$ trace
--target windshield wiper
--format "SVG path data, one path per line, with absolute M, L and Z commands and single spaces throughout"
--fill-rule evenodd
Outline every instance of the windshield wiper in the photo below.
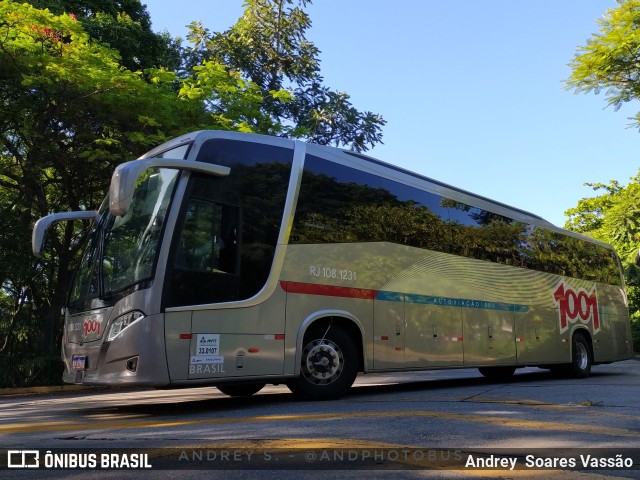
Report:
M 112 298 L 111 292 L 105 293 L 104 280 L 104 255 L 108 223 L 109 223 L 107 219 L 111 215 L 105 215 L 104 224 L 100 225 L 97 254 L 98 284 L 98 299 L 104 302 L 109 302 Z

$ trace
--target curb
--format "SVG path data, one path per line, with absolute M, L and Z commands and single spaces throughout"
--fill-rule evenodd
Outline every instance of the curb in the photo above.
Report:
M 79 392 L 94 393 L 113 393 L 151 390 L 155 389 L 154 387 L 129 385 L 116 386 L 86 385 L 73 385 L 68 385 L 45 386 L 31 387 L 25 387 L 0 389 L 0 398 L 9 396 L 32 395 L 40 395 L 64 393 L 75 393 Z
M 94 390 L 96 391 L 109 389 L 111 387 L 100 387 L 76 385 L 59 385 L 57 386 L 22 387 L 0 389 L 0 397 L 7 396 L 33 394 L 45 394 L 67 392 L 87 391 Z

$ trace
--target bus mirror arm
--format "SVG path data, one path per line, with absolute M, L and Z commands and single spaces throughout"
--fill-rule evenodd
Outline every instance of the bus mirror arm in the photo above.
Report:
M 46 232 L 50 226 L 61 221 L 82 220 L 93 220 L 98 218 L 98 211 L 74 211 L 70 212 L 54 213 L 41 218 L 35 223 L 32 234 L 32 250 L 35 257 L 41 257 L 43 251 L 44 237 Z
M 115 216 L 123 216 L 127 213 L 132 202 L 135 189 L 138 179 L 143 172 L 150 168 L 166 168 L 193 171 L 218 176 L 228 176 L 231 168 L 218 165 L 196 161 L 189 161 L 181 159 L 159 158 L 149 158 L 147 159 L 140 159 L 124 163 L 117 166 L 113 174 L 109 190 L 109 208 L 111 213 Z

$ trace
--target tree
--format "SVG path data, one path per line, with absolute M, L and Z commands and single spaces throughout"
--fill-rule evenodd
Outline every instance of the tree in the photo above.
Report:
M 608 10 L 599 22 L 600 32 L 592 35 L 585 45 L 580 48 L 570 65 L 572 72 L 567 82 L 567 87 L 578 92 L 592 92 L 599 93 L 604 90 L 607 103 L 617 109 L 623 104 L 632 100 L 640 100 L 640 0 L 617 0 L 620 6 Z M 633 120 L 632 126 L 640 128 L 640 111 Z
M 198 64 L 203 60 L 214 60 L 241 74 L 242 78 L 249 80 L 255 85 L 260 96 L 262 116 L 255 115 L 257 120 L 251 127 L 258 132 L 305 139 L 313 143 L 340 146 L 347 146 L 356 151 L 364 151 L 382 140 L 381 128 L 386 123 L 382 117 L 371 112 L 361 112 L 352 106 L 348 93 L 332 90 L 324 85 L 320 72 L 319 49 L 304 36 L 312 21 L 303 9 L 311 0 L 248 0 L 243 16 L 228 31 L 212 34 L 198 22 L 191 23 L 188 38 L 194 46 L 186 65 Z M 283 89 L 289 89 L 290 95 L 283 94 Z
M 43 262 L 35 262 L 30 252 L 30 229 L 34 219 L 56 210 L 76 210 L 95 207 L 103 195 L 114 164 L 127 160 L 132 154 L 144 151 L 146 142 L 157 140 L 159 118 L 167 112 L 167 95 L 163 95 L 137 75 L 120 67 L 118 54 L 91 40 L 73 15 L 55 15 L 28 5 L 5 1 L 0 4 L 0 98 L 2 106 L 0 117 L 0 209 L 3 215 L 3 229 L 0 235 L 0 303 L 0 354 L 16 359 L 18 354 L 31 362 L 2 369 L 8 384 L 31 382 L 47 363 L 50 352 L 45 348 L 60 332 L 58 318 L 70 269 L 86 229 L 72 224 L 61 225 L 49 243 L 50 247 Z M 52 251 L 57 259 L 51 261 Z
M 564 213 L 569 217 L 564 227 L 570 230 L 585 234 L 613 245 L 620 257 L 624 267 L 634 340 L 634 347 L 636 351 L 640 351 L 640 271 L 635 264 L 635 260 L 640 242 L 640 173 L 632 179 L 628 185 L 622 186 L 616 181 L 612 181 L 608 184 L 590 184 L 594 190 L 602 193 L 598 196 L 581 199 L 576 207 Z
M 122 66 L 132 71 L 163 67 L 174 70 L 180 67 L 180 45 L 166 33 L 153 33 L 151 26 L 151 20 L 145 5 L 141 4 L 140 0 L 28 0 L 30 4 L 39 9 L 46 9 L 57 15 L 66 13 L 74 16 L 82 25 L 91 38 L 109 46 L 120 54 Z
M 567 82 L 567 88 L 580 92 L 592 92 L 599 93 L 604 90 L 607 103 L 617 109 L 627 102 L 640 99 L 640 0 L 618 0 L 618 6 L 607 11 L 599 23 L 600 31 L 592 36 L 579 50 L 570 65 L 572 72 Z M 626 186 L 622 186 L 616 181 L 611 181 L 607 184 L 590 184 L 594 189 L 603 193 L 597 197 L 581 199 L 576 207 L 564 213 L 569 217 L 564 228 L 586 234 L 612 244 L 621 256 L 625 272 L 634 337 L 634 349 L 640 351 L 640 276 L 635 260 L 640 238 L 640 173 Z M 640 112 L 633 119 L 632 125 L 640 129 Z
M 599 183 L 595 184 L 589 184 L 594 190 L 604 192 L 600 195 L 595 197 L 581 199 L 576 207 L 564 213 L 569 217 L 564 227 L 570 230 L 585 234 L 613 245 L 624 263 L 629 264 L 634 262 L 640 241 L 640 173 L 627 185 L 622 187 L 617 181 L 612 181 L 607 185 Z
M 261 110 L 255 103 L 254 86 L 221 67 L 209 66 L 217 75 L 206 77 L 208 98 L 213 103 L 208 109 L 200 97 L 197 81 L 190 78 L 180 85 L 174 72 L 163 69 L 147 69 L 146 77 L 122 67 L 120 54 L 92 39 L 73 14 L 56 15 L 26 4 L 5 1 L 0 3 L 0 138 L 0 212 L 3 216 L 3 228 L 0 234 L 0 354 L 3 358 L 28 359 L 10 367 L 0 364 L 0 383 L 15 385 L 33 382 L 50 359 L 58 356 L 58 346 L 50 352 L 42 345 L 58 345 L 61 334 L 59 314 L 69 279 L 88 228 L 77 223 L 61 224 L 49 235 L 44 259 L 36 261 L 30 251 L 30 231 L 35 219 L 53 212 L 96 208 L 102 200 L 115 165 L 137 156 L 173 136 L 202 127 L 242 129 L 245 124 L 254 123 L 253 112 Z M 212 106 L 224 106 L 212 113 Z M 214 91 L 220 97 L 213 102 Z

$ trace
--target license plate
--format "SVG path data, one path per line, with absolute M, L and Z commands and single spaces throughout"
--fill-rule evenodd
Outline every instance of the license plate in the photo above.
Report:
M 85 368 L 87 356 L 78 356 L 74 355 L 72 358 L 72 369 L 77 370 L 84 370 Z

